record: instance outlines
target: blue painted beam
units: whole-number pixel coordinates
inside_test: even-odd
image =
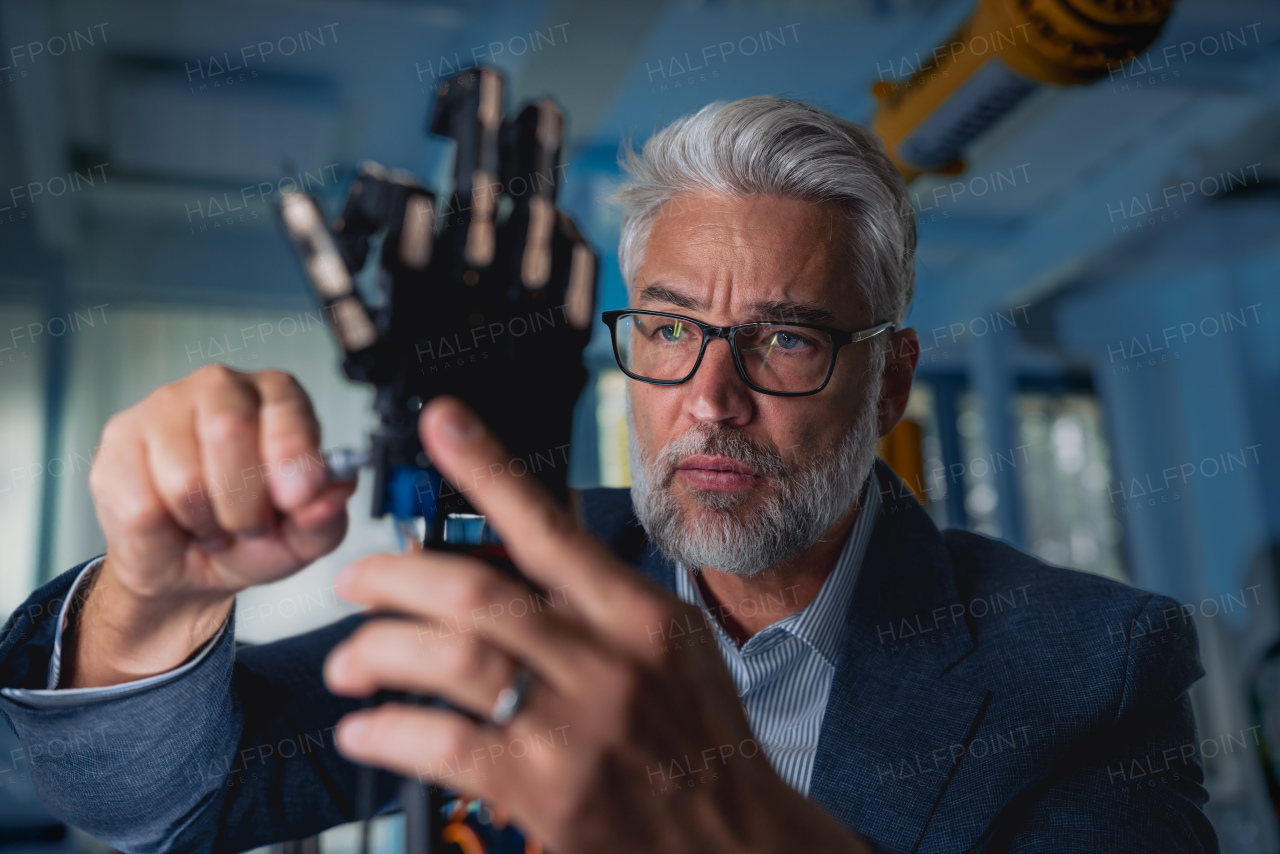
[[[1134,235],[1137,221],[1146,218],[1138,211],[1162,200],[1164,188],[1249,165],[1262,157],[1246,157],[1244,162],[1217,163],[1205,153],[1233,148],[1267,112],[1266,104],[1252,97],[1170,97],[1162,120],[1151,127],[1136,129],[1134,138],[1124,141],[1106,167],[1081,178],[1074,193],[1030,223],[1009,250],[986,263],[979,257],[964,273],[938,289],[929,302],[917,308],[925,323],[944,324],[958,318],[977,315],[997,306],[1025,302],[1044,295],[1070,275],[1087,267],[1091,258]],[[1184,214],[1205,198],[1190,197],[1174,204],[1178,209],[1157,210],[1153,216]]]

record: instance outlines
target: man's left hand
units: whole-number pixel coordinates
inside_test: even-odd
[[[532,478],[512,475],[506,450],[463,403],[442,397],[425,408],[420,424],[423,445],[440,472],[484,514],[528,583],[473,557],[440,552],[370,556],[349,566],[338,579],[338,592],[347,600],[401,616],[371,619],[331,652],[324,673],[335,694],[365,697],[382,688],[441,697],[487,722],[479,723],[454,710],[392,703],[346,715],[337,728],[338,748],[351,759],[424,780],[504,809],[517,826],[558,854],[581,852],[867,850],[826,812],[790,788],[774,771],[753,736],[705,615],[637,573],[586,532]],[[487,723],[500,694],[523,668],[533,676],[525,704],[506,726]]]

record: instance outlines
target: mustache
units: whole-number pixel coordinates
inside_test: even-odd
[[[661,474],[660,487],[667,488],[674,478],[677,466],[686,458],[697,455],[723,456],[749,467],[763,476],[783,477],[788,473],[782,457],[775,447],[755,440],[738,430],[702,424],[691,428],[663,449],[657,460]]]

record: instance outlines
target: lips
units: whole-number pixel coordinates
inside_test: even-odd
[[[750,487],[759,482],[761,477],[755,470],[741,463],[726,457],[702,455],[696,455],[687,458],[678,465],[677,472],[694,488],[706,490],[733,491]]]
[[[759,476],[755,470],[730,458],[719,456],[696,455],[687,458],[678,465],[678,470],[698,470],[712,472],[726,472],[755,477]]]

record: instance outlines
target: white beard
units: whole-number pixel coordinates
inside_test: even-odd
[[[835,448],[808,459],[788,471],[777,449],[761,445],[738,430],[700,423],[669,444],[651,461],[639,448],[628,394],[629,449],[634,511],[653,543],[667,558],[695,569],[706,567],[748,578],[783,564],[818,541],[822,534],[857,502],[874,460],[883,369],[879,352],[872,360],[872,380],[851,426]],[[745,518],[737,510],[752,494],[689,489],[688,493],[702,511],[691,518],[682,508],[672,484],[678,464],[688,457],[700,454],[729,457],[769,478],[771,488],[760,507]]]

